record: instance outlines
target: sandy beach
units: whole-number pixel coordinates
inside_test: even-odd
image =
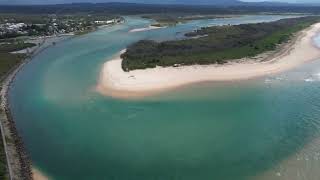
[[[120,98],[130,98],[141,97],[153,94],[192,83],[196,83],[210,81],[227,81],[246,80],[288,70],[300,65],[303,63],[320,58],[320,51],[315,45],[313,39],[319,32],[320,28],[320,23],[318,23],[313,25],[309,28],[300,32],[288,43],[280,47],[274,52],[270,52],[251,59],[232,61],[234,62],[221,65],[199,65],[176,67],[159,67],[142,70],[136,70],[128,72],[124,72],[121,67],[121,60],[120,55],[124,50],[117,55],[111,60],[107,61],[102,68],[99,81],[97,86],[97,90],[104,95]]]
[[[44,175],[39,170],[35,168],[33,168],[32,171],[33,176],[33,180],[47,180],[50,178],[48,178]]]
[[[165,28],[166,27],[162,27],[154,26],[150,25],[150,26],[143,28],[139,28],[133,29],[129,31],[130,33],[137,32],[147,31],[157,29]]]

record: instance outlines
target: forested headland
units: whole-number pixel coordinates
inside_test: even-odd
[[[123,70],[128,71],[138,69],[153,68],[157,66],[164,66],[191,65],[198,64],[202,65],[209,64],[222,64],[230,60],[238,59],[246,57],[252,57],[264,52],[274,50],[278,45],[286,42],[296,33],[306,28],[315,23],[320,21],[320,16],[309,16],[307,17],[303,17],[284,19],[273,22],[250,24],[230,25],[207,27],[185,34],[188,39],[159,42],[148,40],[142,40],[127,47],[127,51],[121,55],[122,60],[122,66]]]

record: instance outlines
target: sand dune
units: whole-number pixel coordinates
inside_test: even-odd
[[[314,45],[313,37],[320,31],[320,22],[299,33],[287,44],[281,46],[278,51],[266,53],[258,58],[253,59],[239,60],[235,62],[222,65],[199,65],[176,67],[159,67],[142,70],[136,70],[128,72],[124,72],[121,67],[121,62],[120,53],[111,60],[108,61],[103,65],[97,89],[101,93],[105,95],[121,98],[131,98],[145,96],[192,83],[195,83],[207,81],[226,81],[245,80],[288,70],[308,61],[314,60],[320,57],[320,50]]]

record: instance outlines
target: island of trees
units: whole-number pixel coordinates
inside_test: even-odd
[[[175,14],[169,13],[171,14],[152,14],[142,15],[142,18],[151,19],[155,20],[156,22],[151,26],[161,27],[174,26],[180,23],[185,23],[192,20],[210,19],[229,18],[240,16],[241,15],[233,14],[193,14],[177,13],[173,13]]]
[[[122,66],[123,70],[128,71],[138,69],[153,68],[157,66],[164,66],[191,65],[198,64],[202,65],[209,64],[222,64],[228,61],[248,57],[252,57],[267,51],[275,50],[278,45],[286,42],[296,33],[306,28],[315,23],[320,21],[320,16],[309,16],[307,17],[301,17],[278,20],[273,22],[250,24],[230,25],[207,27],[185,34],[186,38],[187,39],[160,42],[156,42],[151,40],[141,40],[129,46],[126,52],[121,55],[122,60]]]

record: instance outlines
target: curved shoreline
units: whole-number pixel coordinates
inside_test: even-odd
[[[48,180],[49,178],[38,169],[33,167],[32,169],[33,179],[34,180]]]
[[[253,58],[245,59],[235,60],[224,65],[197,65],[177,67],[159,67],[141,70],[135,70],[128,72],[124,72],[121,67],[122,60],[120,57],[121,52],[112,59],[104,64],[101,71],[97,87],[97,91],[104,95],[119,98],[137,98],[151,95],[190,84],[211,81],[209,82],[246,80],[271,74],[277,73],[291,69],[306,62],[320,58],[320,51],[315,45],[313,41],[314,37],[320,32],[320,23],[318,23],[300,32],[288,43],[280,46],[278,51],[265,53]]]
[[[27,64],[32,61],[33,57],[45,50],[53,45],[53,42],[57,43],[68,39],[74,36],[64,38],[63,36],[58,36],[56,37],[51,37],[48,42],[46,42],[32,52],[32,55],[23,60],[18,64],[11,69],[7,74],[3,75],[1,84],[2,88],[0,92],[1,102],[1,111],[0,115],[1,117],[0,122],[4,144],[7,161],[7,165],[9,173],[10,179],[37,180],[38,176],[34,176],[34,172],[40,173],[34,170],[32,163],[26,150],[23,141],[16,128],[15,122],[12,116],[8,99],[8,94],[10,90],[12,84],[18,72]]]

